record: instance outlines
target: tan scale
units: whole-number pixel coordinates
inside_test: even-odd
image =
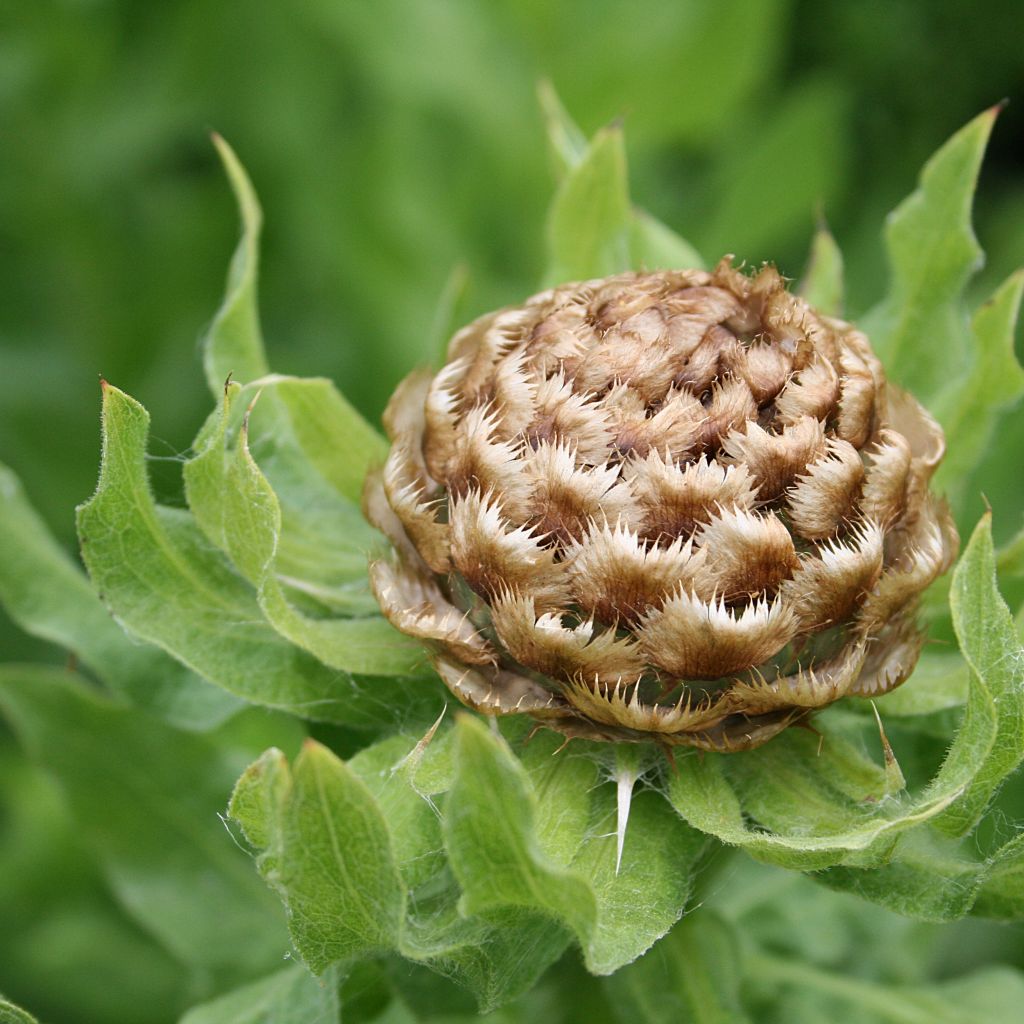
[[[842,321],[821,316],[788,290],[773,267],[749,277],[725,260],[715,269],[635,273],[561,286],[479,319],[454,335],[447,365],[435,376],[418,370],[396,391],[384,421],[393,448],[385,466],[366,481],[365,514],[392,541],[392,554],[372,567],[373,591],[390,622],[428,645],[440,676],[460,701],[487,714],[527,714],[570,737],[683,745],[727,752],[757,746],[844,695],[877,696],[905,681],[924,642],[915,621],[921,593],[955,558],[958,540],[946,507],[927,488],[945,449],[941,429],[913,398],[888,384],[865,335]]]

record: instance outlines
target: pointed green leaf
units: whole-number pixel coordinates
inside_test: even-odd
[[[973,362],[967,378],[957,380],[937,399],[934,410],[946,433],[947,452],[936,476],[936,486],[947,493],[961,494],[971,473],[982,457],[991,439],[1001,411],[1024,395],[1024,370],[1017,360],[1014,348],[1016,329],[1024,286],[1024,269],[1012,275],[976,313],[972,322]]]
[[[406,957],[425,964],[472,992],[482,1012],[503,1004],[527,991],[566,947],[570,936],[544,915],[517,910],[503,910],[464,918],[458,912],[459,890],[446,866],[439,806],[432,795],[431,779],[441,766],[424,762],[451,759],[453,745],[440,736],[415,743],[403,737],[394,737],[367,748],[349,762],[350,767],[369,786],[388,824],[397,864],[411,893],[410,912],[401,936],[400,951]],[[557,800],[558,779],[548,779],[554,806],[568,811],[562,819],[572,834],[573,811]]]
[[[144,466],[149,417],[140,404],[108,384],[104,388],[104,443],[99,484],[95,496],[78,509],[78,524],[84,559],[95,586],[120,622],[134,634],[162,648],[206,678],[245,699],[310,717],[367,726],[388,717],[388,697],[393,695],[397,705],[406,703],[401,683],[389,682],[386,696],[379,685],[341,676],[288,642],[265,622],[252,590],[218,557],[185,513],[155,506]]]
[[[237,822],[250,845],[262,851],[265,870],[270,870],[271,860],[279,854],[281,814],[289,795],[291,783],[290,771],[284,754],[278,748],[270,748],[245,770],[233,789],[228,810],[230,817]]]
[[[844,309],[844,270],[842,254],[834,237],[826,225],[822,223],[816,231],[812,243],[808,264],[797,291],[818,312],[831,317],[841,317]]]
[[[999,108],[990,108],[970,122],[939,149],[922,170],[917,189],[892,212],[885,231],[891,278],[888,296],[861,322],[892,379],[924,400],[963,373],[969,333],[963,295],[965,285],[980,263],[982,254],[971,225],[972,202],[982,158]]]
[[[574,868],[590,881],[596,899],[597,917],[586,951],[587,968],[598,975],[610,974],[635,960],[661,938],[679,919],[692,892],[697,863],[708,842],[705,836],[685,824],[660,794],[647,790],[633,795],[624,841],[622,860],[616,871],[615,792],[611,785],[603,785],[595,795],[594,821],[589,838],[571,864]]]
[[[580,163],[566,175],[553,200],[547,223],[548,259],[545,283],[550,285],[605,276],[629,270],[629,237],[631,217],[624,146],[621,127],[614,125],[600,130],[594,137]]]
[[[625,826],[621,863],[617,853],[617,785],[600,782],[599,762],[609,753],[603,745],[576,743],[562,749],[564,741],[556,732],[542,731],[517,750],[536,797],[534,824],[538,846],[558,864],[569,865],[589,882],[596,902],[596,920],[584,947],[586,965],[593,973],[606,974],[637,958],[677,921],[692,891],[695,865],[708,840],[700,833],[686,826],[662,797],[650,791],[634,792]],[[630,746],[616,752],[619,760],[628,757],[638,777],[659,767],[651,749]],[[515,727],[510,723],[505,730],[511,733]]]
[[[314,1024],[340,1024],[341,1008],[337,985],[315,978],[300,965],[292,965],[265,978],[192,1009],[181,1018],[178,1024]]]
[[[507,908],[469,917],[458,913],[459,890],[444,860],[439,807],[431,795],[429,781],[420,789],[418,770],[443,743],[428,747],[400,735],[370,746],[337,771],[353,783],[351,796],[360,800],[364,816],[369,815],[386,829],[390,860],[400,879],[393,888],[398,898],[408,889],[408,914],[387,940],[402,956],[426,965],[470,991],[483,1011],[500,1005],[528,990],[568,945],[569,935],[545,915]],[[300,952],[308,943],[336,951],[332,935],[338,928],[345,940],[346,926],[335,916],[324,917],[314,932],[311,923],[322,885],[336,886],[327,876],[324,857],[310,867],[310,850],[325,843],[313,833],[328,830],[327,812],[319,824],[311,819],[300,836],[290,824],[294,789],[288,765],[280,751],[270,750],[246,770],[232,796],[229,813],[259,853],[258,864],[262,876],[279,891],[294,917],[297,908],[302,917],[293,930]],[[335,817],[336,808],[330,815],[342,857],[357,864],[380,855],[380,836],[351,835],[345,816]],[[369,940],[363,948],[351,943],[353,956],[375,951]]]
[[[0,563],[5,569],[0,575],[0,600],[14,620],[27,632],[67,648],[117,694],[183,728],[211,729],[241,708],[242,702],[205,681],[156,649],[138,644],[119,627],[98,597],[83,572],[58,545],[24,495],[16,475],[0,465]]]
[[[247,838],[261,850],[256,862],[264,878],[280,895],[286,907],[292,939],[306,964],[318,975],[337,962],[396,948],[405,907],[405,890],[395,860],[387,824],[366,785],[328,749],[310,739],[290,771],[278,753],[265,755],[242,776],[231,799],[229,814],[241,823]]]
[[[955,805],[946,812],[938,824],[956,835],[969,830],[979,819],[1008,774],[1017,768],[1024,756],[1024,654],[1013,619],[997,588],[990,514],[980,520],[954,573],[951,597],[953,621],[962,653],[971,669],[972,683],[965,725],[956,738],[942,771],[959,762],[971,766],[970,784]],[[973,742],[972,715],[986,722],[983,742]]]
[[[270,624],[285,638],[306,650],[326,665],[343,671],[388,676],[408,674],[425,665],[423,647],[399,633],[378,614],[357,619],[307,615],[296,608],[285,593],[285,582],[301,594],[317,593],[317,586],[328,582],[318,573],[312,581],[297,577],[302,568],[294,560],[279,569],[278,556],[282,550],[283,520],[279,499],[249,450],[249,415],[245,417],[234,448],[226,447],[226,433],[236,389],[226,388],[216,428],[206,431],[206,446],[186,465],[185,476],[188,501],[202,529],[228,556],[242,575],[256,588],[259,605]],[[365,577],[365,559],[359,569],[360,576]],[[325,551],[324,562],[329,564],[330,555]],[[285,547],[286,556],[295,549]],[[329,546],[329,535],[322,542]]]
[[[231,148],[218,134],[212,137],[236,197],[242,222],[242,235],[231,261],[224,299],[207,333],[204,343],[204,367],[209,387],[215,396],[219,395],[230,374],[244,383],[265,375],[268,371],[259,321],[257,290],[259,258],[259,239],[262,223],[262,213],[254,190],[244,168]]]
[[[0,707],[32,756],[57,778],[83,837],[94,848],[120,903],[181,962],[229,971],[239,978],[277,962],[287,944],[278,909],[255,877],[246,859],[225,833],[218,816],[234,768],[211,736],[182,732],[137,711],[108,703],[71,674],[45,668],[0,668]]]
[[[358,507],[342,495],[318,472],[311,457],[301,449],[278,393],[279,384],[288,379],[273,377],[243,389],[234,383],[225,389],[219,410],[209,418],[192,446],[196,454],[186,462],[183,471],[187,501],[205,535],[230,557],[246,578],[257,586],[272,549],[275,561],[274,570],[282,586],[300,602],[313,603],[320,614],[377,614],[378,607],[367,585],[367,557],[378,537],[364,520]],[[241,542],[231,529],[232,517],[246,512],[236,489],[238,468],[232,465],[231,449],[237,442],[243,418],[248,424],[247,437],[260,456],[260,470],[267,478],[280,511],[264,513],[277,536],[255,566],[247,555],[248,536]],[[339,434],[331,443],[344,448],[346,437]],[[245,414],[246,403],[254,403],[249,414]],[[359,459],[355,446],[349,458]],[[366,462],[358,464],[358,472],[364,472]]]
[[[567,176],[582,162],[586,154],[588,145],[586,137],[566,110],[550,80],[545,78],[538,83],[537,94],[546,129],[549,151],[556,173],[557,180],[561,182]]]
[[[443,849],[439,811],[430,794],[417,789],[415,779],[415,764],[419,751],[416,742],[403,735],[396,735],[366,748],[348,762],[349,767],[364,783],[373,795],[388,825],[396,863],[409,890],[430,882],[444,867]]]
[[[605,155],[594,153],[598,144],[605,145],[599,133],[590,144],[563,106],[550,81],[545,79],[538,85],[538,95],[546,127],[550,153],[560,187],[568,193],[567,181],[575,180],[578,195],[562,200],[560,191],[550,214],[549,237],[554,229],[555,211],[561,201],[571,206],[571,217],[557,229],[566,234],[565,248],[583,254],[584,248],[575,249],[569,234],[575,230],[606,233],[598,242],[591,241],[593,253],[607,245],[609,270],[588,269],[596,264],[592,256],[585,257],[580,265],[584,271],[559,275],[562,268],[553,256],[547,279],[552,285],[574,277],[588,277],[629,269],[645,270],[703,268],[703,259],[692,245],[650,214],[639,208],[630,208],[621,135],[614,127],[605,131],[618,133],[619,141]],[[627,249],[621,252],[622,217],[628,219]],[[587,160],[605,164],[584,170]],[[595,204],[589,211],[594,220],[588,218],[587,202]],[[591,199],[584,193],[587,188],[592,190]],[[629,267],[621,263],[628,255]],[[578,218],[579,224],[574,224],[572,218]]]
[[[676,922],[690,893],[694,867],[705,840],[673,819],[671,809],[653,792],[635,796],[620,870],[616,874],[615,787],[595,787],[594,767],[587,755],[552,757],[551,744],[557,749],[560,740],[541,734],[524,750],[531,769],[518,761],[504,743],[477,720],[464,715],[458,723],[457,775],[446,805],[445,838],[452,869],[464,891],[461,907],[470,914],[514,906],[546,913],[567,924],[579,941],[587,968],[593,973],[608,974],[640,955]]]
[[[649,1024],[743,1024],[749,1020],[740,1000],[742,961],[736,937],[728,924],[703,906],[678,923],[666,939],[652,952],[603,982],[622,1021],[643,1021]]]
[[[760,749],[741,754],[680,757],[677,772],[669,778],[668,795],[674,807],[691,825],[729,844],[741,846],[757,858],[789,868],[815,870],[848,860],[869,864],[888,856],[897,835],[939,815],[963,792],[967,781],[959,770],[942,774],[922,795],[889,795],[889,781],[882,764],[870,761],[821,720],[822,738],[791,729]]]
[[[555,862],[540,848],[535,827],[537,798],[524,770],[500,738],[491,733],[482,722],[463,713],[458,719],[457,775],[446,806],[445,838],[452,869],[463,890],[462,909],[470,914],[511,907],[540,910],[568,924],[585,946],[597,922],[596,900],[583,877]]]

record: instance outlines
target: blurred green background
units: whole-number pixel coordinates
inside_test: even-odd
[[[280,372],[329,375],[374,420],[399,377],[431,356],[431,328],[440,291],[457,263],[469,269],[464,318],[534,291],[542,263],[544,209],[554,186],[534,87],[548,77],[585,131],[621,116],[626,124],[634,199],[689,238],[711,260],[728,251],[751,263],[772,258],[789,277],[800,275],[818,211],[825,214],[848,260],[848,313],[854,317],[881,296],[885,272],[879,229],[885,214],[912,186],[921,164],[951,133],[983,108],[1009,96],[983,171],[975,219],[989,262],[977,281],[980,296],[1024,261],[1024,57],[1024,12],[1019,1],[904,0],[633,0],[310,0],[297,4],[251,0],[9,0],[0,7],[0,275],[5,298],[0,316],[0,450],[62,541],[73,545],[73,506],[89,494],[97,478],[99,374],[134,394],[153,414],[154,479],[161,499],[176,501],[176,465],[210,406],[199,364],[198,340],[217,305],[238,226],[235,207],[207,134],[214,128],[229,140],[249,169],[266,211],[261,303],[271,360]],[[114,983],[89,965],[97,944],[132,952],[137,964],[121,981],[151,995],[176,984],[154,946],[150,963],[131,925],[107,907],[103,936],[74,924],[80,907],[106,906],[102,880],[78,856],[58,808],[34,818],[27,809],[51,806],[53,796],[0,735],[0,761],[22,803],[0,807],[0,896],[18,871],[41,891],[19,902],[0,898],[3,932],[21,934],[17,961],[0,971],[0,989],[19,971],[26,997],[54,1019],[78,1019],[58,991]],[[4,656],[61,658],[0,622]],[[68,893],[41,892],[54,876],[67,877]],[[40,847],[53,850],[54,863],[37,862]],[[1015,439],[1024,428],[1020,413],[1008,429]],[[38,919],[48,898],[60,912]]]

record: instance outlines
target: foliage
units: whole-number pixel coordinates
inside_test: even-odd
[[[0,669],[0,711],[29,761],[0,745],[7,838],[0,845],[0,877],[18,877],[20,894],[0,896],[0,915],[18,937],[0,983],[46,1020],[172,1020],[188,1024],[387,1021],[551,1020],[634,1021],[1011,1020],[1024,994],[1021,940],[994,923],[1024,920],[1024,846],[1013,830],[1024,814],[1017,767],[1024,754],[1024,649],[999,583],[1019,580],[1021,542],[997,550],[988,514],[975,525],[948,588],[931,605],[935,634],[952,642],[927,651],[912,682],[870,708],[848,701],[749,754],[661,756],[559,738],[513,719],[495,725],[449,708],[420,651],[383,621],[366,587],[365,557],[381,543],[359,515],[359,482],[384,451],[383,440],[329,381],[270,373],[256,310],[261,209],[233,150],[216,140],[243,218],[223,304],[206,334],[203,363],[215,403],[182,464],[186,508],[159,500],[149,475],[149,415],[139,402],[104,381],[100,484],[77,514],[86,577],[49,534],[10,470],[0,474],[0,601],[24,631],[71,651],[82,668],[8,665]],[[971,314],[970,278],[980,255],[969,212],[996,110],[978,116],[939,149],[888,224],[889,290],[865,319],[881,354],[945,424],[951,455],[944,482],[963,526],[971,518],[974,476],[1024,387],[1013,346],[1023,278],[1018,270]],[[630,200],[622,128],[609,125],[588,141],[549,89],[542,96],[557,187],[547,218],[547,281],[698,260],[694,247]],[[819,229],[801,289],[835,313],[847,292],[839,244]],[[807,110],[832,99],[795,98],[763,145],[766,158],[806,135]],[[58,961],[71,997],[44,993],[49,963]],[[34,1020],[0,996],[0,1023]],[[746,207],[721,203],[716,238]],[[714,119],[675,111],[698,136]],[[114,984],[131,963],[129,988]]]

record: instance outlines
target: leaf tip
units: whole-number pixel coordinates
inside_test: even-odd
[[[1005,108],[1009,105],[1010,101],[1009,97],[1004,97],[990,106],[985,112],[993,122]]]

